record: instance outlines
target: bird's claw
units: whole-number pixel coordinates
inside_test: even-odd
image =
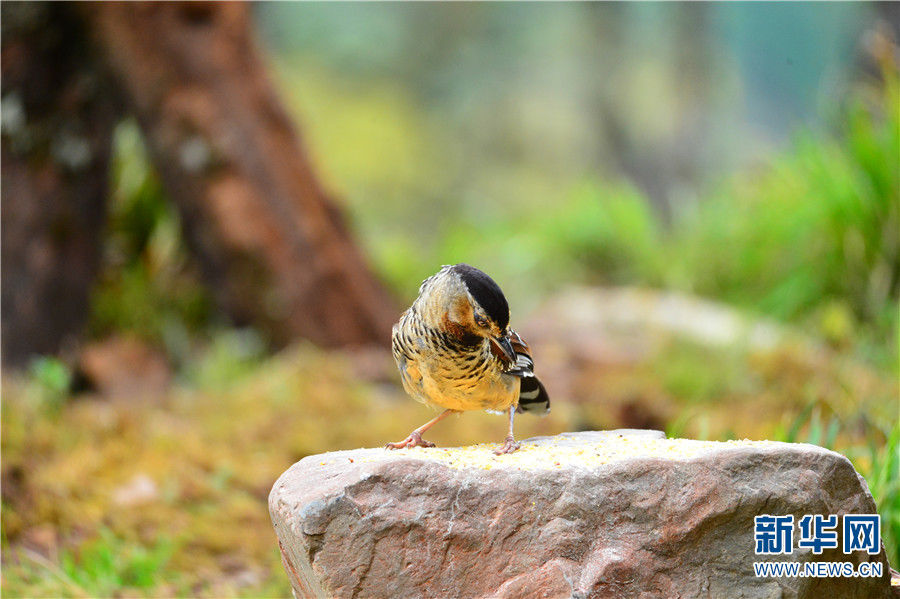
[[[508,436],[505,441],[503,445],[493,451],[495,455],[509,454],[519,449],[520,445],[512,436]]]
[[[431,448],[436,447],[434,443],[422,439],[421,434],[417,432],[412,432],[405,440],[398,442],[391,442],[386,444],[386,449],[397,449],[417,447]]]

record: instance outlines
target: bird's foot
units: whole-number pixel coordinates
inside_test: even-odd
[[[493,451],[495,455],[499,455],[511,453],[519,449],[520,445],[512,436],[508,436],[505,441],[503,445]]]
[[[423,447],[428,448],[435,447],[434,443],[422,439],[421,434],[415,431],[414,430],[404,441],[387,443],[386,446],[387,449],[396,449],[418,447]]]

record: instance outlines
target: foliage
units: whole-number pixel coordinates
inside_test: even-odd
[[[33,360],[29,369],[29,378],[33,392],[37,397],[39,401],[52,410],[58,409],[64,402],[68,395],[72,379],[72,375],[69,369],[61,360],[47,356],[43,356]]]
[[[94,336],[103,336],[113,332],[127,330],[147,340],[164,346],[177,359],[183,359],[188,349],[186,338],[199,333],[210,323],[211,303],[207,292],[200,283],[195,266],[189,257],[182,236],[178,214],[163,192],[159,181],[149,164],[136,123],[127,120],[117,128],[115,136],[109,218],[104,248],[104,266],[92,296],[90,329]]]
[[[265,348],[265,343],[256,331],[250,328],[237,330],[226,329],[214,332],[211,341],[201,357],[192,361],[186,369],[186,379],[198,387],[211,390],[224,390],[239,382],[248,375],[254,373],[260,366]]]
[[[349,212],[377,268],[398,291],[409,297],[437,265],[465,260],[481,267],[497,278],[517,307],[533,307],[542,296],[566,283],[638,284],[674,288],[725,301],[802,326],[836,345],[854,344],[884,367],[896,368],[894,336],[897,327],[900,292],[900,112],[900,87],[895,66],[885,66],[882,83],[861,86],[835,117],[834,134],[804,132],[797,135],[791,148],[749,171],[722,182],[714,191],[674,204],[672,222],[665,224],[641,193],[627,183],[589,174],[574,186],[570,174],[558,182],[542,178],[526,165],[491,162],[470,173],[482,184],[482,196],[454,196],[454,182],[432,166],[453,156],[435,151],[448,142],[417,110],[413,98],[385,84],[360,85],[349,95],[341,82],[306,66],[279,64],[287,93],[309,131],[318,163],[346,198]],[[372,158],[364,168],[359,163],[360,153]],[[303,86],[297,82],[295,72],[304,72]]]
[[[891,340],[897,325],[897,301],[900,296],[900,131],[900,88],[896,73],[888,69],[880,103],[867,105],[859,95],[846,110],[840,138],[825,138],[805,134],[799,138],[792,153],[782,156],[761,172],[746,175],[681,218],[674,233],[675,260],[671,262],[672,272],[661,273],[663,281],[777,316],[783,320],[816,321],[824,334],[837,342],[848,341],[858,322],[882,344]]]
[[[573,281],[589,283],[624,284],[646,278],[656,262],[659,227],[648,206],[633,188],[622,183],[601,188],[586,183],[567,195],[566,199],[548,212],[546,206],[524,207],[512,215],[502,214],[489,215],[467,226],[459,225],[450,228],[442,241],[436,245],[431,263],[471,262],[496,275],[505,291],[514,298],[513,305],[526,307],[534,305],[535,298],[546,296],[550,291]]]
[[[867,482],[875,500],[878,512],[882,515],[882,532],[889,562],[894,565],[900,563],[900,424],[896,423],[888,432],[886,444],[871,442],[863,449],[847,452]]]

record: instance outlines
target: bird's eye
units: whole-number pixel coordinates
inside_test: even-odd
[[[474,318],[477,325],[483,327],[487,326],[487,322],[485,318],[478,314],[474,314]]]

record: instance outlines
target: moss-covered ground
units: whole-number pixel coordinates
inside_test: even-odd
[[[103,397],[86,392],[59,402],[49,382],[33,375],[3,381],[3,594],[10,597],[185,596],[289,596],[265,502],[272,483],[291,463],[307,455],[337,449],[378,446],[401,438],[433,413],[403,395],[386,352],[335,353],[300,345],[274,356],[226,369],[222,351],[208,353],[198,366],[207,374],[176,383],[170,391],[155,397]],[[835,355],[812,359],[783,348],[767,353],[707,351],[675,342],[665,345],[651,360],[633,367],[582,371],[571,398],[558,397],[548,418],[518,417],[519,438],[585,428],[633,426],[632,413],[616,407],[639,396],[654,401],[672,434],[709,439],[743,438],[811,441],[846,453],[868,480],[884,518],[885,542],[896,561],[900,504],[897,470],[898,428],[882,428],[892,391],[892,380]],[[442,446],[498,442],[504,437],[505,418],[469,412],[439,424],[428,437]],[[868,398],[851,404],[851,397]]]

